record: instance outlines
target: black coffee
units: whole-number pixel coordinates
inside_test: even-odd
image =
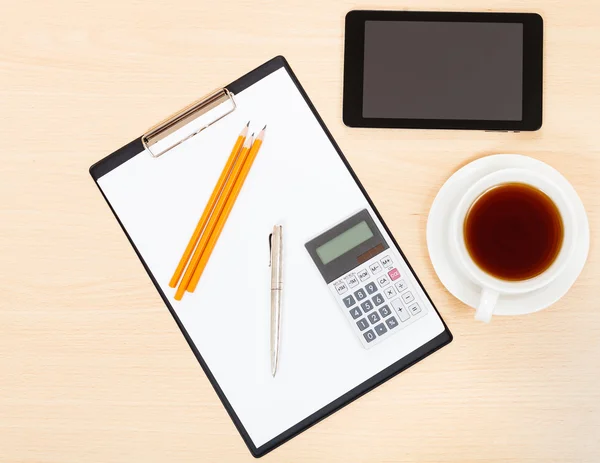
[[[482,270],[499,279],[514,281],[530,279],[544,272],[554,262],[563,244],[564,228],[560,212],[552,200],[543,192],[526,184],[516,183],[509,183],[496,186],[483,193],[471,206],[464,221],[464,234],[466,247],[472,259]]]

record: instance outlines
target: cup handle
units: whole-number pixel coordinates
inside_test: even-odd
[[[481,321],[488,323],[491,321],[492,315],[499,296],[499,292],[486,288],[482,288],[480,299],[475,315],[475,319]]]

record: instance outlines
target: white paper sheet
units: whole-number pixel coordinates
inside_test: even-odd
[[[431,306],[427,316],[368,351],[361,346],[304,247],[306,241],[359,210],[369,205],[285,69],[281,68],[237,95],[238,110],[202,133],[157,159],[144,152],[100,178],[98,183],[184,325],[255,445],[259,447],[441,333],[445,328]],[[248,120],[252,120],[251,129],[257,132],[268,123],[266,138],[194,294],[187,293],[181,302],[173,300],[174,291],[168,283],[222,169],[239,132]],[[270,278],[268,236],[276,222],[284,224],[284,297],[279,370],[275,378],[271,378],[269,350]]]

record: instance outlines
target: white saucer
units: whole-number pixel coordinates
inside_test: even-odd
[[[499,299],[493,315],[517,315],[535,312],[546,308],[564,296],[576,280],[583,268],[587,258],[590,243],[588,219],[583,203],[568,180],[552,167],[538,160],[523,155],[507,154],[500,154],[480,158],[461,168],[448,179],[439,191],[431,207],[427,224],[427,242],[430,258],[437,275],[448,291],[465,304],[475,308],[479,302],[480,287],[470,280],[459,265],[453,259],[449,248],[448,237],[449,223],[451,215],[467,188],[482,177],[500,169],[509,168],[522,168],[529,169],[546,176],[562,188],[568,201],[572,204],[577,222],[579,235],[572,259],[558,278],[545,288],[519,295],[502,295]]]

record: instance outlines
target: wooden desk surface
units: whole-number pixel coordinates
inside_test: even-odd
[[[147,462],[249,461],[253,460],[90,177],[87,167],[171,112],[277,54],[285,55],[379,208],[455,335],[454,343],[267,456],[264,461],[365,462],[600,462],[600,309],[598,305],[600,202],[600,59],[599,2],[592,0],[489,1],[484,5],[474,0],[449,1],[361,2],[305,0],[210,1],[206,0],[82,0],[24,1],[1,5],[0,65],[0,462]],[[348,129],[341,123],[344,14],[352,8],[371,8],[537,11],[545,17],[545,119],[540,132],[517,134],[436,131]],[[441,285],[428,258],[425,239],[426,215],[438,188],[458,167],[482,155],[515,151],[540,159],[559,169],[574,185],[588,210],[593,242],[587,265],[572,290],[554,306],[537,314],[515,318],[496,318],[489,326],[474,322],[472,310],[455,300]]]

